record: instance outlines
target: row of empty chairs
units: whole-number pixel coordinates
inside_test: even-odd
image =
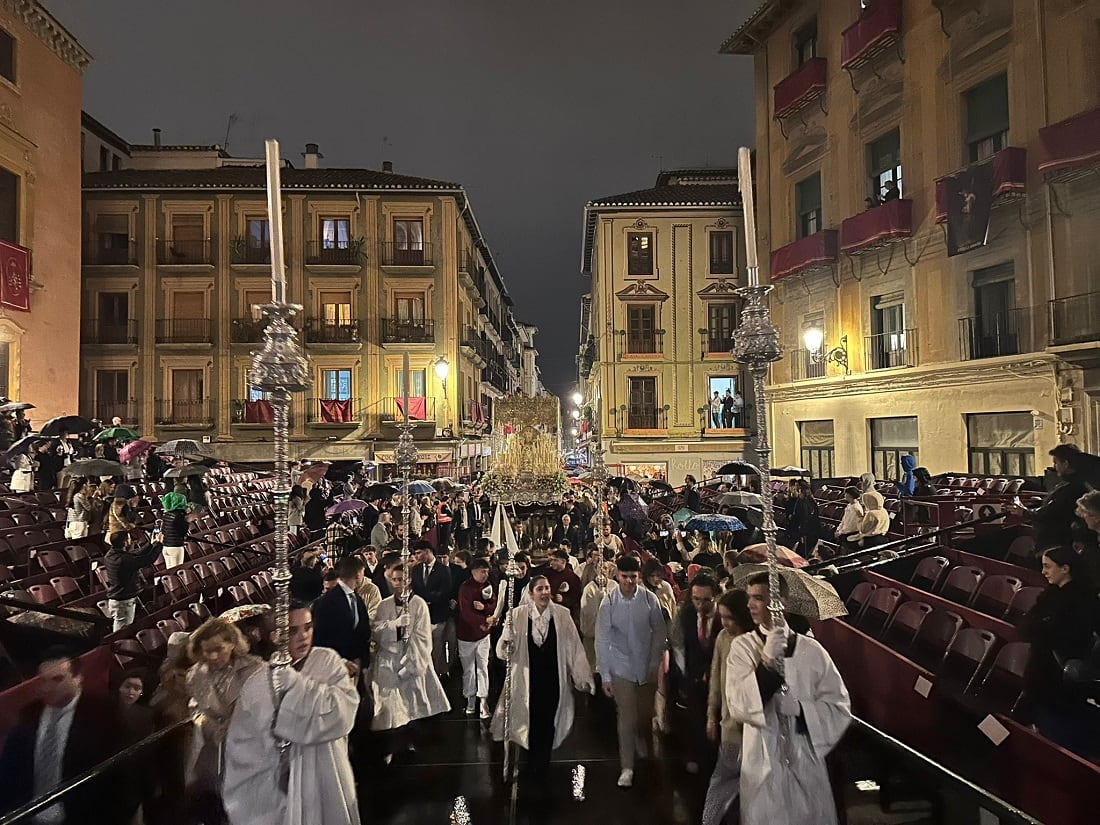
[[[1021,578],[1004,574],[988,574],[980,567],[968,565],[958,565],[952,568],[950,561],[942,556],[929,556],[919,562],[909,582],[913,586],[938,594],[943,598],[967,606],[998,619],[1016,621],[1031,609],[1044,588],[1037,586],[1025,586]]]

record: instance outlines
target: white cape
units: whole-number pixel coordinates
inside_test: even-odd
[[[800,701],[806,732],[798,733],[796,720],[778,717],[772,700],[764,707],[755,672],[762,659],[763,641],[758,632],[740,634],[731,644],[726,673],[726,700],[732,721],[743,723],[741,786],[741,825],[834,825],[837,821],[835,803],[824,759],[839,741],[851,720],[849,694],[830,656],[816,640],[799,634],[793,655],[785,660],[785,675],[790,695]],[[780,724],[789,733],[780,736]]]
[[[384,599],[379,606],[372,624],[372,638],[377,643],[370,670],[370,677],[374,706],[373,730],[396,729],[416,720],[450,711],[450,704],[432,665],[432,647],[431,624],[427,604],[421,597],[413,595],[409,600],[407,639],[399,638],[398,611],[393,595]]]
[[[559,696],[555,719],[554,749],[559,746],[571,730],[574,717],[573,686],[584,692],[593,691],[593,679],[586,655],[569,610],[552,602],[548,606],[555,627]],[[521,605],[512,612],[512,633],[506,625],[497,645],[497,656],[504,661],[507,657],[506,644],[514,637],[517,641],[513,648],[510,672],[511,690],[509,739],[525,749],[529,748],[528,740],[530,724],[529,708],[529,618],[535,605]],[[492,735],[498,741],[504,739],[504,703],[502,699],[497,706],[491,726]]]
[[[288,667],[285,675],[290,686],[281,703],[274,734],[292,743],[289,749],[290,771],[288,793],[284,796],[278,787],[279,753],[272,731],[274,704],[268,666],[261,667],[247,680],[241,692],[230,723],[225,749],[224,805],[232,825],[360,825],[355,785],[348,756],[346,738],[353,726],[360,697],[341,657],[329,648],[313,648],[300,672]]]

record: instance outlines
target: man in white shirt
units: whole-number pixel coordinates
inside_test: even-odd
[[[622,557],[617,563],[619,586],[605,597],[599,608],[596,630],[596,651],[604,694],[616,701],[621,772],[618,787],[632,787],[636,755],[648,757],[648,738],[651,734],[659,664],[666,648],[667,628],[659,602],[652,592],[640,585],[640,565],[634,557]]]
[[[612,533],[612,525],[610,519],[604,518],[600,529],[600,533],[595,539],[594,544],[601,550],[611,550],[616,558],[624,553],[624,547],[621,539]]]

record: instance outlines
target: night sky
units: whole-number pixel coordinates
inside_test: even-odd
[[[264,137],[279,138],[285,156],[299,167],[305,142],[318,142],[327,166],[380,168],[382,159],[393,161],[396,172],[462,182],[522,319],[537,325],[542,378],[553,393],[565,394],[575,381],[580,297],[590,285],[579,273],[583,205],[590,199],[651,186],[659,168],[735,164],[738,144],[752,145],[753,120],[751,59],[717,55],[717,48],[760,0],[510,0],[421,0],[415,3],[368,0],[45,0],[46,5],[95,57],[84,78],[84,109],[132,143],[152,143],[152,127],[161,127],[165,143],[224,143],[229,115],[236,114],[227,145],[232,154],[262,157]]]

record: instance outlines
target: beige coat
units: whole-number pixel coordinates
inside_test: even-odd
[[[730,647],[733,640],[739,634],[723,629],[716,638],[709,681],[707,719],[720,723],[721,744],[740,744],[742,736],[742,725],[731,718],[725,699],[726,672]]]
[[[890,515],[884,508],[884,500],[882,495],[873,490],[863,494],[862,500],[866,510],[860,526],[860,531],[852,540],[860,539],[870,536],[877,536],[884,535],[888,532],[890,524]]]

